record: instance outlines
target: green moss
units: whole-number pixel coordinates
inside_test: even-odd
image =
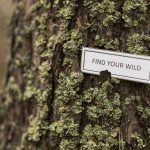
[[[124,5],[122,9],[123,9],[123,13],[122,18],[124,19],[125,23],[126,26],[129,27],[133,27],[138,25],[143,21],[145,20],[147,9],[147,5],[149,5],[145,2],[147,1],[141,0],[125,0]]]

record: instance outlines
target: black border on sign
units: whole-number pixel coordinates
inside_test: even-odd
[[[100,72],[92,70],[89,70],[84,68],[85,64],[85,53],[86,51],[89,52],[100,53],[109,55],[113,55],[117,56],[126,57],[138,59],[146,60],[150,61],[149,59],[138,58],[130,56],[125,56],[121,55],[117,54],[119,55],[115,54],[111,54],[104,52],[99,52],[101,51],[98,52],[87,50],[84,50],[84,55],[83,66],[83,70],[85,70],[95,72],[100,73]],[[138,78],[127,76],[120,75],[116,74],[111,74],[114,75],[123,77],[127,77],[133,79],[131,78],[136,79],[138,79],[148,81],[150,81],[150,71],[149,73],[149,79],[144,79]]]

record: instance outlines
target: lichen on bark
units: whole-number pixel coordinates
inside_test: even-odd
[[[96,76],[82,73],[80,69],[81,53],[82,46],[86,46],[125,52],[136,54],[149,55],[150,41],[150,21],[149,14],[150,10],[148,0],[125,0],[121,1],[113,0],[66,0],[62,1],[56,0],[42,0],[36,1],[18,0],[17,5],[12,22],[12,31],[11,60],[8,68],[8,72],[6,84],[2,97],[2,103],[0,107],[0,149],[12,150],[16,149],[21,150],[25,149],[30,150],[105,150],[113,150],[117,149],[122,150],[132,149],[141,150],[150,150],[149,138],[150,134],[149,117],[150,117],[149,104],[150,93],[149,86],[143,84],[120,80],[109,78],[102,76]]]

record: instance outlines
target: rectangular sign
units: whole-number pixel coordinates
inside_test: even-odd
[[[146,83],[150,83],[150,57],[146,56],[136,55],[118,52],[103,50],[91,48],[83,47],[82,52],[81,67],[81,71],[85,73],[91,74],[100,75],[100,72],[103,71],[108,70],[111,74],[112,77],[122,79],[139,82]]]

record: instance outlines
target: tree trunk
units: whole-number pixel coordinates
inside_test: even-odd
[[[99,76],[84,74],[80,71],[81,51],[82,46],[132,53],[146,55],[150,55],[150,15],[150,0],[64,0],[17,0],[17,7],[12,18],[11,26],[12,30],[11,58],[8,69],[6,85],[1,97],[0,106],[0,149],[3,150],[150,150],[150,145],[149,141],[150,133],[150,87],[145,84],[126,81],[111,78],[109,74],[105,73]]]

